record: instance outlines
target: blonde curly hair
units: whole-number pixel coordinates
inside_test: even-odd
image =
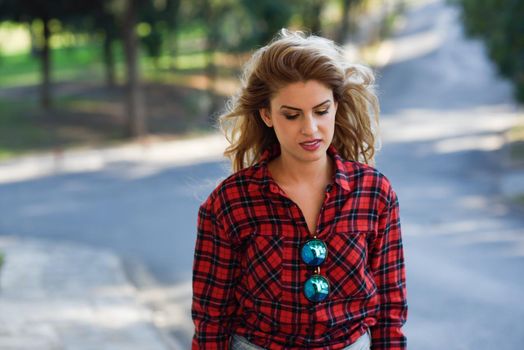
[[[335,117],[335,130],[332,143],[343,158],[368,164],[374,166],[375,145],[378,129],[379,107],[378,100],[374,92],[374,75],[370,68],[356,64],[350,64],[344,56],[344,50],[332,41],[318,36],[307,35],[302,32],[284,29],[267,45],[255,51],[244,67],[240,91],[230,99],[226,105],[226,112],[218,117],[219,126],[230,144],[223,154],[231,160],[233,171],[237,171],[254,164],[266,148],[278,142],[274,129],[266,126],[261,118],[259,110],[263,108],[269,108],[271,99],[279,89],[291,83],[315,80],[331,88],[338,107]]]

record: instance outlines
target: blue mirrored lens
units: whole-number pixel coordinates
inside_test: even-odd
[[[330,288],[328,280],[324,277],[320,275],[314,275],[308,279],[305,284],[304,291],[305,295],[307,299],[313,302],[319,302],[325,300],[329,293]]]
[[[305,243],[301,251],[301,255],[303,260],[307,265],[312,266],[317,266],[321,264],[326,259],[327,253],[327,248],[323,241],[317,239],[313,239]]]

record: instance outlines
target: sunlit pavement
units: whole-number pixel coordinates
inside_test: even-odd
[[[522,213],[509,208],[500,196],[501,181],[507,169],[501,167],[502,132],[516,122],[519,113],[512,103],[510,85],[496,78],[495,69],[487,62],[480,42],[464,40],[458,22],[458,13],[440,1],[428,1],[426,5],[417,7],[410,13],[404,29],[395,41],[395,51],[378,84],[382,92],[384,147],[378,158],[378,168],[390,178],[399,196],[406,257],[408,283],[409,315],[406,331],[411,349],[521,349],[524,345],[524,326],[520,321],[524,315],[524,307],[521,302],[524,291],[524,220]]]
[[[1,273],[0,300],[0,349],[9,350],[44,350],[67,349],[86,350],[90,349],[165,350],[173,347],[171,338],[157,330],[152,324],[152,312],[137,300],[136,289],[125,276],[119,258],[109,251],[91,249],[75,244],[67,244],[27,238],[23,239],[3,236],[0,239],[0,250],[6,254],[6,261]]]
[[[59,152],[48,152],[40,154],[19,157],[8,161],[0,162],[0,184],[32,180],[47,176],[80,173],[98,172],[113,166],[117,163],[130,165],[122,175],[128,179],[145,177],[153,175],[169,167],[190,165],[197,162],[214,161],[221,157],[227,141],[218,132],[196,138],[158,142],[154,141],[139,141],[118,146],[70,150]]]
[[[411,350],[455,349],[498,350],[521,349],[524,343],[524,307],[520,301],[524,292],[524,219],[499,196],[505,169],[500,167],[502,132],[515,123],[519,115],[512,101],[510,85],[496,77],[494,68],[487,60],[479,42],[464,40],[458,22],[458,13],[442,1],[416,1],[400,33],[391,43],[393,50],[387,66],[380,73],[377,86],[382,107],[382,149],[377,156],[377,168],[390,179],[399,196],[407,266],[409,309],[409,319],[405,328]],[[158,144],[156,157],[148,156],[150,149],[135,145],[132,151],[110,155],[110,151],[95,151],[95,155],[74,157],[50,155],[45,167],[19,163],[10,166],[19,166],[17,176],[0,171],[0,211],[10,214],[0,217],[0,233],[78,241],[96,247],[109,248],[122,256],[135,282],[141,287],[140,299],[155,310],[155,323],[175,336],[184,348],[188,348],[192,332],[190,314],[192,257],[198,205],[228,171],[224,162],[219,161],[223,144],[214,136],[204,141],[174,146],[168,153]],[[185,160],[175,160],[178,154]],[[192,158],[197,149],[199,156]]]

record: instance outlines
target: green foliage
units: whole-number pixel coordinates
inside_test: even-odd
[[[0,270],[1,270],[4,264],[5,260],[5,256],[3,252],[1,250],[0,252]]]
[[[159,58],[162,53],[163,44],[168,41],[169,36],[174,34],[178,24],[178,13],[181,0],[163,0],[161,1],[148,1],[142,2],[139,12],[139,23],[148,25],[148,32],[144,35],[141,36],[141,41],[148,55],[154,58]]]
[[[524,102],[524,1],[520,0],[452,0],[461,7],[463,20],[467,34],[481,38],[485,41],[489,55],[497,65],[500,73],[513,81],[515,85],[515,93],[518,100]]]
[[[251,37],[247,40],[244,41],[252,47],[265,44],[282,28],[286,26],[291,18],[294,9],[291,2],[288,1],[284,2],[279,0],[262,0],[256,1],[246,0],[242,0],[242,3],[246,10],[249,16],[249,22],[252,23]]]

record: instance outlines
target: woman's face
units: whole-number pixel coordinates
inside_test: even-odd
[[[273,127],[281,147],[281,155],[303,162],[314,161],[326,156],[326,151],[333,139],[337,106],[332,90],[316,80],[309,80],[305,82],[292,83],[280,89],[270,101],[270,110],[264,109],[260,110],[261,117],[267,126]]]

